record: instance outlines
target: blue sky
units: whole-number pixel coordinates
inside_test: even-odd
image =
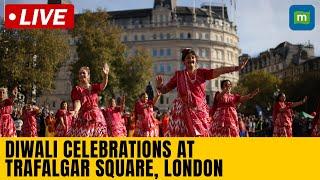
[[[315,45],[315,54],[320,57],[320,0],[236,0],[236,11],[231,12],[231,19],[235,21],[238,27],[238,33],[240,40],[240,47],[243,53],[247,53],[254,56],[261,52],[273,47],[284,41],[288,41],[292,43],[307,43],[308,41]],[[154,0],[70,0],[74,3],[77,13],[82,12],[83,9],[89,9],[93,10],[99,7],[104,8],[109,11],[120,10],[134,9],[149,8],[153,7]],[[289,29],[289,10],[290,6],[295,4],[296,5],[310,4],[314,6],[316,10],[316,23],[315,28],[311,31],[293,31]],[[6,0],[6,3],[43,3],[47,0]],[[177,0],[179,6],[193,6],[193,0]],[[220,3],[224,2],[229,7],[231,0],[212,0],[213,3]],[[203,2],[207,2],[210,0],[196,0],[196,6],[200,6]],[[3,14],[3,0],[1,3],[0,13]]]

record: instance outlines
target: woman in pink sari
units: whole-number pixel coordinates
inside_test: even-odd
[[[284,93],[280,93],[277,98],[273,108],[273,117],[274,127],[273,136],[276,137],[292,137],[292,110],[291,108],[301,105],[305,103],[307,99],[307,97],[305,97],[302,101],[298,102],[286,102],[286,97]]]
[[[148,100],[148,96],[147,93],[142,93],[139,97],[140,99],[136,102],[135,107],[134,114],[135,112],[135,122],[136,120],[135,127],[134,136],[137,137],[157,137],[159,136],[159,132],[157,129],[157,121],[155,117],[154,116],[153,106],[155,105],[158,100],[161,94],[157,92],[156,98],[155,96],[153,100]]]
[[[105,118],[107,122],[108,130],[109,131],[108,135],[114,137],[125,137],[127,136],[127,132],[124,119],[122,116],[122,112],[124,111],[125,105],[125,99],[124,95],[121,99],[121,101],[120,106],[117,106],[116,101],[114,98],[111,98],[108,104],[109,104],[109,107],[103,110],[103,113]]]
[[[216,105],[213,115],[210,128],[210,132],[211,136],[218,137],[239,137],[239,125],[237,113],[236,108],[237,104],[248,100],[254,97],[259,91],[259,89],[258,89],[251,93],[247,95],[243,96],[241,96],[237,94],[232,94],[231,92],[231,88],[232,86],[231,81],[227,80],[223,80],[222,82],[221,80],[221,86],[222,92],[217,94],[214,104]]]
[[[23,119],[23,123],[21,135],[23,137],[38,137],[38,133],[37,122],[36,116],[39,114],[40,110],[38,107],[30,104],[27,104],[24,108],[22,118]]]
[[[60,137],[66,137],[67,135],[67,133],[71,126],[73,119],[73,112],[69,111],[68,110],[68,104],[66,101],[62,101],[60,107],[60,108],[57,112],[55,116],[56,120],[55,136]]]
[[[108,135],[107,127],[105,119],[102,112],[99,108],[98,103],[98,94],[104,90],[107,85],[108,79],[109,68],[106,63],[102,71],[103,73],[104,79],[102,83],[98,84],[90,84],[90,71],[89,67],[84,67],[80,68],[79,73],[79,84],[75,87],[73,89],[71,93],[71,98],[74,104],[74,121],[72,126],[67,133],[68,136],[77,137],[107,137]]]
[[[12,119],[11,115],[13,108],[14,101],[13,103],[13,101],[17,95],[17,88],[14,89],[12,95],[13,93],[13,96],[9,98],[8,97],[7,88],[0,88],[0,137],[16,137],[16,130],[13,119]]]
[[[318,110],[313,120],[312,126],[312,130],[311,135],[313,137],[320,137],[320,105],[318,109]]]
[[[190,49],[184,49],[182,52],[182,60],[186,68],[185,70],[180,71],[176,71],[175,74],[168,83],[164,86],[162,76],[158,76],[156,79],[157,88],[160,92],[164,94],[170,92],[172,89],[177,88],[178,97],[174,100],[173,104],[173,108],[171,110],[171,120],[167,129],[165,136],[183,137],[209,136],[208,126],[209,116],[209,111],[205,97],[206,96],[205,89],[205,82],[218,77],[222,74],[228,73],[241,70],[247,62],[247,60],[243,62],[240,66],[228,67],[223,67],[215,69],[201,69],[196,67],[197,57],[194,51]]]

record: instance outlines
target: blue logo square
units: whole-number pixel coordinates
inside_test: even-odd
[[[314,29],[315,25],[315,10],[314,6],[310,5],[292,5],[289,10],[289,25],[290,29],[295,30],[310,30]]]

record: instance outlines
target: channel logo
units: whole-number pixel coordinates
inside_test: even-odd
[[[52,5],[44,4],[7,4],[5,7],[5,28],[24,29],[72,29],[74,26],[74,6],[71,4],[56,4]]]
[[[315,25],[315,8],[311,5],[293,5],[290,7],[289,14],[289,25],[290,29],[295,30],[310,30],[314,29]]]

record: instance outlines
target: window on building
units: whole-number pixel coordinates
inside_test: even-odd
[[[191,33],[188,33],[188,39],[191,39]]]
[[[156,40],[157,39],[157,35],[155,34],[153,34],[153,39]]]
[[[164,16],[162,15],[160,15],[160,22],[164,22]]]
[[[157,49],[153,49],[152,54],[155,58],[157,55]]]
[[[164,36],[161,32],[160,37],[160,39],[163,40],[164,38]]]
[[[167,67],[167,73],[171,73],[172,67],[171,69],[171,64],[168,64]]]
[[[141,35],[141,40],[144,41],[145,40],[145,36],[143,35]]]
[[[137,41],[138,41],[138,36],[136,35],[134,35],[134,40]]]
[[[180,39],[184,39],[184,33],[180,33]]]
[[[160,72],[163,73],[165,72],[165,68],[164,64],[160,64]]]
[[[166,37],[167,39],[171,39],[170,33],[167,33]]]
[[[199,39],[203,39],[203,36],[201,32],[199,35]]]
[[[160,56],[164,56],[164,49],[160,49]]]
[[[209,49],[205,49],[205,57],[207,57],[208,59],[209,55]]]
[[[217,51],[218,59],[222,59],[222,52],[219,50]]]
[[[169,104],[169,97],[167,97],[166,100],[166,104]]]
[[[126,34],[124,37],[124,42],[127,42],[128,40],[128,38]]]
[[[208,33],[205,33],[205,39],[207,40],[211,39],[210,38]]]
[[[164,104],[164,98],[162,94],[160,97],[160,104]]]
[[[171,49],[169,47],[167,50],[167,56],[171,56]]]

